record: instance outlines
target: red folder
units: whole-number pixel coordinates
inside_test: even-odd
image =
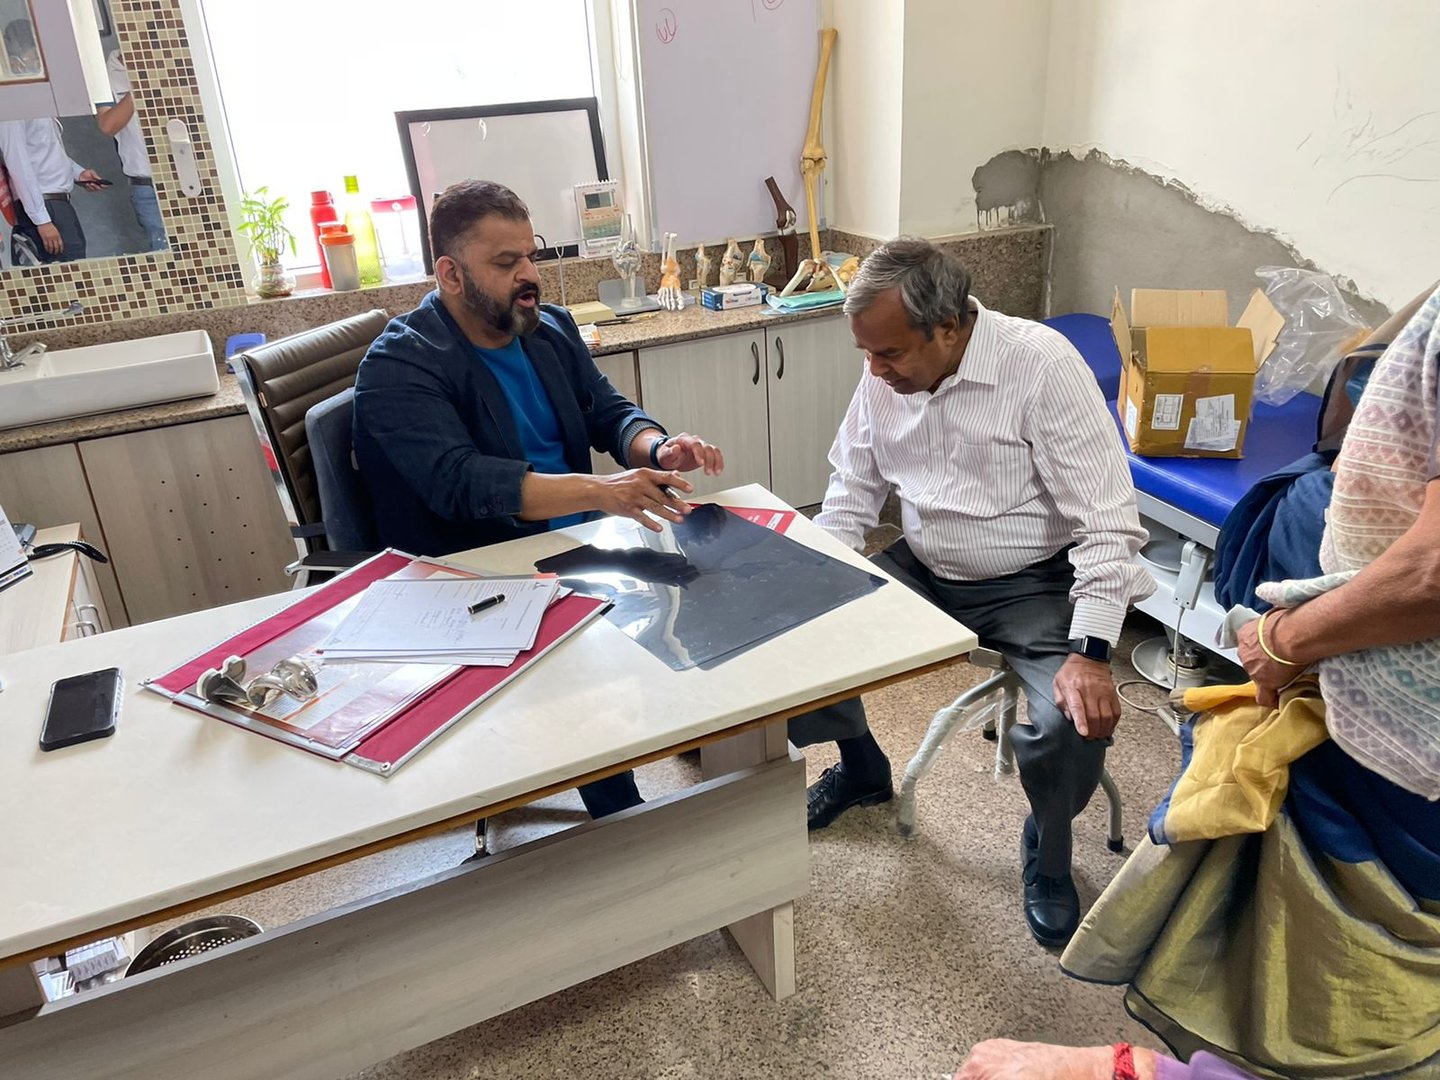
[[[365,736],[341,761],[388,776],[483,701],[605,610],[606,602],[576,593],[553,603],[541,623],[535,646],[508,667],[463,667],[438,682],[383,725]],[[446,566],[433,560],[421,560],[392,550],[383,552],[341,575],[267,619],[245,629],[172,670],[145,682],[146,687],[188,708],[308,750],[304,740],[266,722],[257,722],[240,711],[204,701],[193,692],[197,681],[208,668],[219,668],[227,657],[247,655],[362,592],[371,582],[399,574],[410,575],[427,566]]]

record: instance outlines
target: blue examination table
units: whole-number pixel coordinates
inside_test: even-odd
[[[1139,511],[1153,541],[1144,562],[1157,582],[1157,592],[1136,606],[1173,629],[1177,622],[1178,606],[1175,593],[1179,574],[1173,554],[1183,549],[1185,540],[1197,542],[1196,556],[1208,561],[1217,541],[1220,525],[1244,493],[1259,479],[1309,453],[1315,441],[1320,398],[1303,392],[1281,407],[1255,404],[1241,459],[1144,458],[1130,453],[1114,405],[1119,392],[1120,358],[1107,319],[1093,314],[1071,314],[1045,320],[1074,344],[1094,373],[1105,396],[1135,484]],[[1233,660],[1234,653],[1214,646],[1214,634],[1225,614],[1216,604],[1211,586],[1206,581],[1193,609],[1185,611],[1182,635],[1209,650]]]

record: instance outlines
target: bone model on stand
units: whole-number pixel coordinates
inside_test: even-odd
[[[821,139],[821,123],[823,100],[831,55],[838,35],[836,29],[828,28],[822,31],[821,53],[813,86],[807,134],[802,152],[801,172],[805,187],[811,250],[811,257],[800,263],[789,282],[781,292],[781,296],[789,296],[799,291],[816,292],[837,289],[843,294],[859,263],[858,258],[847,259],[840,268],[833,268],[825,258],[820,246],[818,224],[818,182],[828,160]],[[776,199],[777,212],[783,200]]]
[[[657,298],[662,307],[669,311],[680,311],[684,305],[684,299],[675,252],[677,233],[667,231],[664,235],[664,248],[662,260],[662,273]]]

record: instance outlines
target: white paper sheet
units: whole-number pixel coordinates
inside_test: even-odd
[[[355,607],[321,649],[327,659],[368,657],[413,660],[434,658],[435,662],[461,662],[456,656],[474,656],[477,663],[500,662],[504,656],[532,648],[545,610],[553,598],[558,584],[555,579],[464,579],[432,578],[416,580],[383,580],[369,586]],[[467,608],[484,598],[503,595],[503,602],[471,616]]]

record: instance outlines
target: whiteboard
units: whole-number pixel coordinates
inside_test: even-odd
[[[427,114],[397,113],[413,193],[419,202],[427,270],[434,265],[428,242],[428,223],[435,196],[453,183],[472,178],[498,182],[512,189],[529,207],[533,229],[550,248],[573,244],[581,234],[573,192],[574,185],[605,179],[600,168],[603,161],[593,131],[598,127],[592,99],[437,111]]]
[[[771,174],[797,215],[799,233],[809,229],[800,164],[819,49],[819,0],[634,0],[639,77],[655,236],[676,231],[683,246],[775,231],[775,207],[763,183]],[[823,179],[816,195],[823,206]]]

